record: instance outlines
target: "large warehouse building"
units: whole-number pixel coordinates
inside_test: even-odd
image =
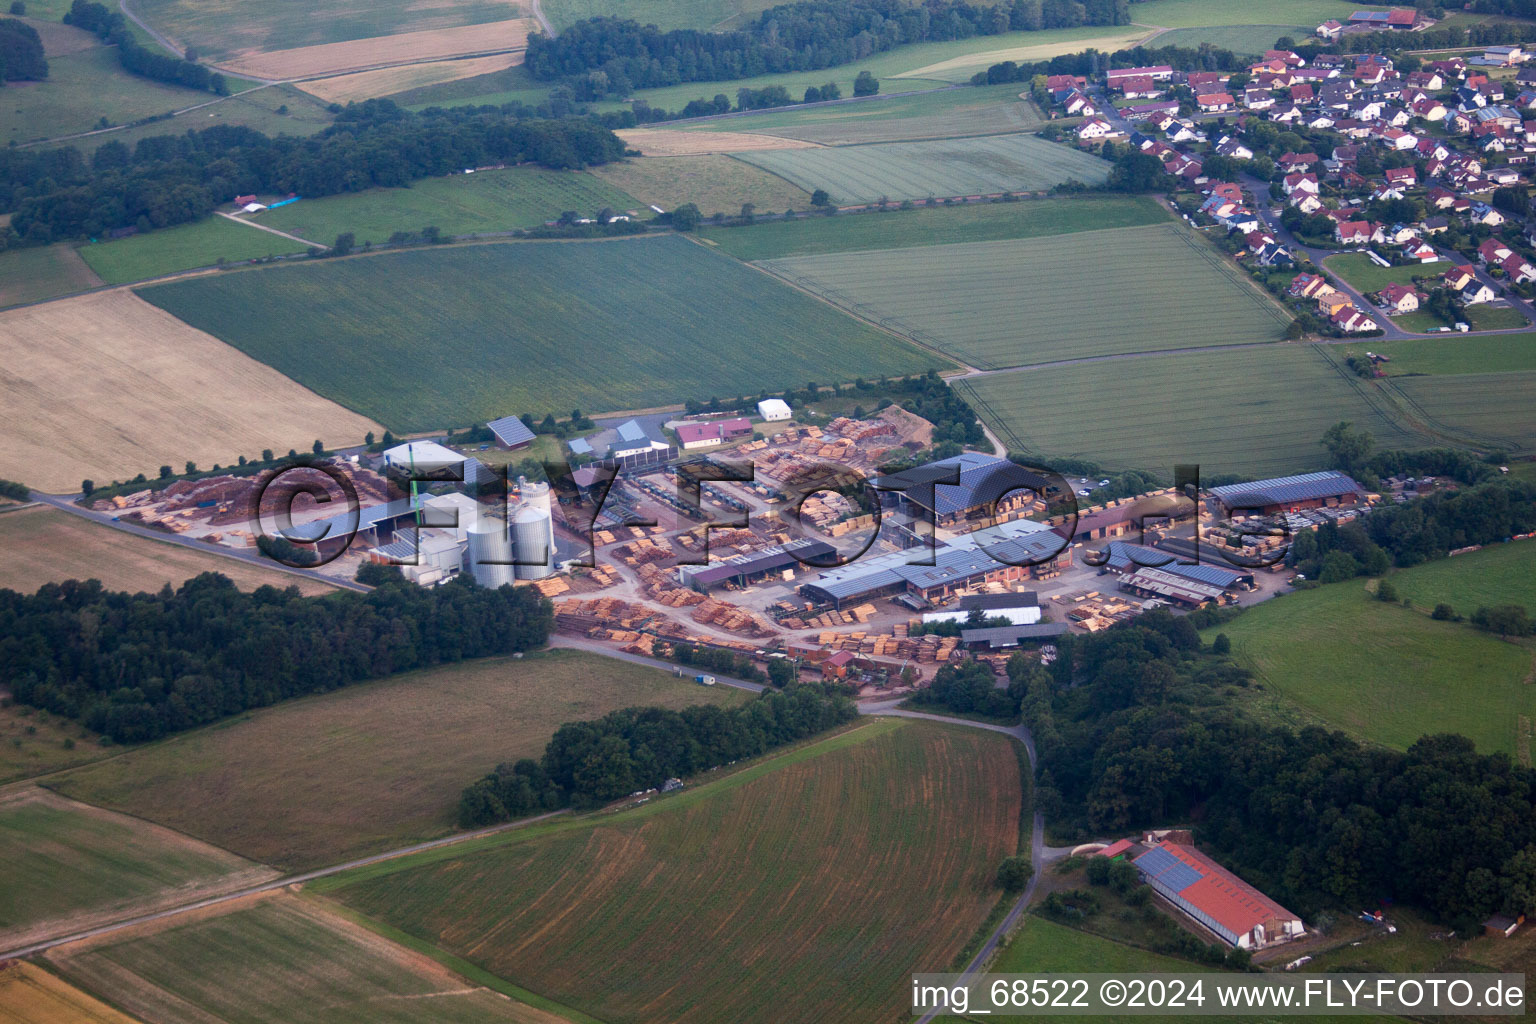
[[[1306,928],[1298,917],[1194,848],[1186,844],[1164,841],[1134,859],[1133,863],[1141,877],[1161,896],[1230,945],[1252,951],[1304,936]]]
[[[1001,457],[974,452],[965,452],[960,455],[882,477],[875,484],[890,494],[885,500],[890,506],[906,510],[915,519],[947,527],[969,520],[986,519],[992,515],[1028,505],[1043,495],[1048,483],[1044,478]],[[958,484],[943,482],[955,478],[957,473]],[[933,485],[930,498],[927,485]]]
[[[1358,503],[1364,500],[1367,490],[1343,472],[1326,471],[1210,488],[1208,493],[1220,503],[1222,513],[1229,516],[1234,512],[1250,515],[1264,514]]]

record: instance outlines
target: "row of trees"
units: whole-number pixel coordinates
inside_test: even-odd
[[[469,829],[571,804],[592,807],[641,790],[659,788],[668,778],[689,776],[813,736],[853,720],[858,712],[844,690],[805,683],[780,692],[770,691],[735,709],[703,704],[676,711],[658,708],[630,708],[611,713],[598,720],[563,724],[552,736],[540,761],[525,759],[500,766],[462,791],[459,807],[459,824]]]
[[[95,580],[49,584],[30,595],[0,589],[0,683],[17,701],[69,717],[122,743],[149,740],[278,701],[427,666],[529,649],[544,644],[554,624],[550,604],[528,588],[481,589],[465,576],[443,587],[381,586],[372,592],[303,597],[296,588],[262,587],[244,594],[225,576],[207,572],[172,590],[132,594],[107,591]]]
[[[40,36],[33,27],[15,18],[0,18],[0,85],[5,81],[38,80],[46,79],[48,75],[48,66]]]
[[[675,85],[683,82],[735,80],[767,74],[810,71],[845,65],[900,46],[921,42],[953,40],[1020,30],[1129,23],[1126,0],[1016,0],[995,6],[970,4],[967,0],[927,0],[919,5],[900,0],[807,0],[772,7],[739,31],[662,30],[627,19],[603,17],[576,22],[554,38],[538,33],[530,38],[525,65],[536,80],[568,82],[577,100],[628,96],[634,89]]]
[[[229,90],[224,76],[193,60],[162,53],[140,44],[132,32],[125,17],[121,12],[91,0],[75,0],[63,17],[64,23],[95,33],[104,41],[116,46],[120,65],[132,74],[220,95],[229,95]]]
[[[1160,610],[1098,635],[1063,639],[1053,671],[1033,677],[1022,705],[1041,759],[1039,804],[1066,832],[1089,836],[1197,819],[1199,838],[1240,874],[1306,917],[1326,908],[1368,906],[1385,899],[1416,904],[1454,926],[1470,927],[1495,910],[1536,913],[1536,775],[1502,755],[1479,755],[1469,740],[1455,735],[1425,736],[1404,752],[1364,747],[1342,733],[1313,728],[1294,731],[1244,721],[1221,696],[1228,687],[1248,684],[1247,673],[1212,650],[1203,649],[1193,624]]]
[[[1060,55],[1047,60],[1021,63],[1010,61],[1000,62],[973,76],[970,82],[974,85],[1003,84],[1013,82],[1034,82],[1035,78],[1045,76],[1066,74],[1089,77],[1102,74],[1110,68],[1147,66],[1161,64],[1188,71],[1246,71],[1249,61],[1230,50],[1207,45],[1195,48],[1173,46],[1159,47],[1137,47],[1107,53],[1091,48],[1076,53]]]
[[[526,119],[496,108],[458,108],[408,112],[387,101],[372,100],[343,109],[334,124],[312,138],[269,137],[246,127],[228,126],[142,139],[132,149],[116,139],[97,148],[89,162],[73,147],[50,150],[13,149],[0,151],[0,209],[12,211],[11,228],[24,239],[38,243],[132,227],[147,231],[208,216],[215,205],[242,193],[326,195],[381,186],[400,187],[425,177],[446,175],[471,167],[529,162],[556,169],[585,167],[622,158],[625,146],[612,132],[593,121]]]

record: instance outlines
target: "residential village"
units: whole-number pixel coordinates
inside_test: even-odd
[[[1183,70],[1167,65],[1108,69],[1099,79],[1068,75],[1041,76],[1033,90],[1055,117],[1081,118],[1074,126],[1055,126],[1047,132],[1085,148],[1128,147],[1156,158],[1171,178],[1171,202],[1190,222],[1215,232],[1218,242],[1295,311],[1307,336],[1402,335],[1518,329],[1529,323],[1536,279],[1536,229],[1529,220],[1529,183],[1536,139],[1536,56],[1517,44],[1446,54],[1334,52],[1341,37],[1387,29],[1411,32],[1434,24],[1417,11],[1356,12],[1346,24],[1331,20],[1317,27],[1314,40],[1267,52],[1244,71]],[[1394,280],[1365,287],[1323,260],[1338,253],[1354,253],[1384,273],[1357,276]]]

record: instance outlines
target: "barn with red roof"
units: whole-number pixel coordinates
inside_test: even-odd
[[[1141,876],[1159,895],[1228,944],[1243,949],[1256,950],[1304,936],[1306,931],[1301,919],[1193,847],[1175,842],[1162,842],[1132,861]]]

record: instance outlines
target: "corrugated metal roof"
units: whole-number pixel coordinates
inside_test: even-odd
[[[1181,899],[1236,935],[1242,935],[1271,920],[1298,920],[1297,916],[1192,847],[1166,841],[1134,860],[1136,867],[1149,877],[1155,877]]]
[[[1210,488],[1209,492],[1229,507],[1258,507],[1353,494],[1362,494],[1366,490],[1346,474],[1335,471],[1325,471],[1239,484],[1226,485]]]
[[[496,437],[499,443],[508,447],[533,441],[534,434],[521,419],[515,416],[508,416],[490,422],[486,424]]]
[[[848,565],[826,571],[810,584],[834,599],[839,600],[905,583],[924,589],[962,580],[997,569],[1008,563],[1021,564],[1030,558],[1041,560],[1062,550],[1064,542],[1061,536],[1043,524],[1027,520],[1017,520],[973,532],[934,549],[932,566],[910,564],[923,558],[924,552],[914,549],[861,558]]]
[[[650,439],[637,420],[632,419],[616,427],[619,439],[625,441],[636,442]]]
[[[1005,495],[1023,488],[1042,488],[1047,484],[1044,479],[1005,458],[974,452],[966,452],[952,458],[941,460],[881,478],[877,485],[886,487],[943,480],[952,471],[958,469],[958,484],[938,483],[934,490],[934,513],[943,516],[992,503]]]
[[[961,640],[966,643],[987,642],[999,647],[999,641],[1016,643],[1019,639],[1053,637],[1065,634],[1069,629],[1068,623],[1035,623],[997,627],[990,627],[961,630]]]

